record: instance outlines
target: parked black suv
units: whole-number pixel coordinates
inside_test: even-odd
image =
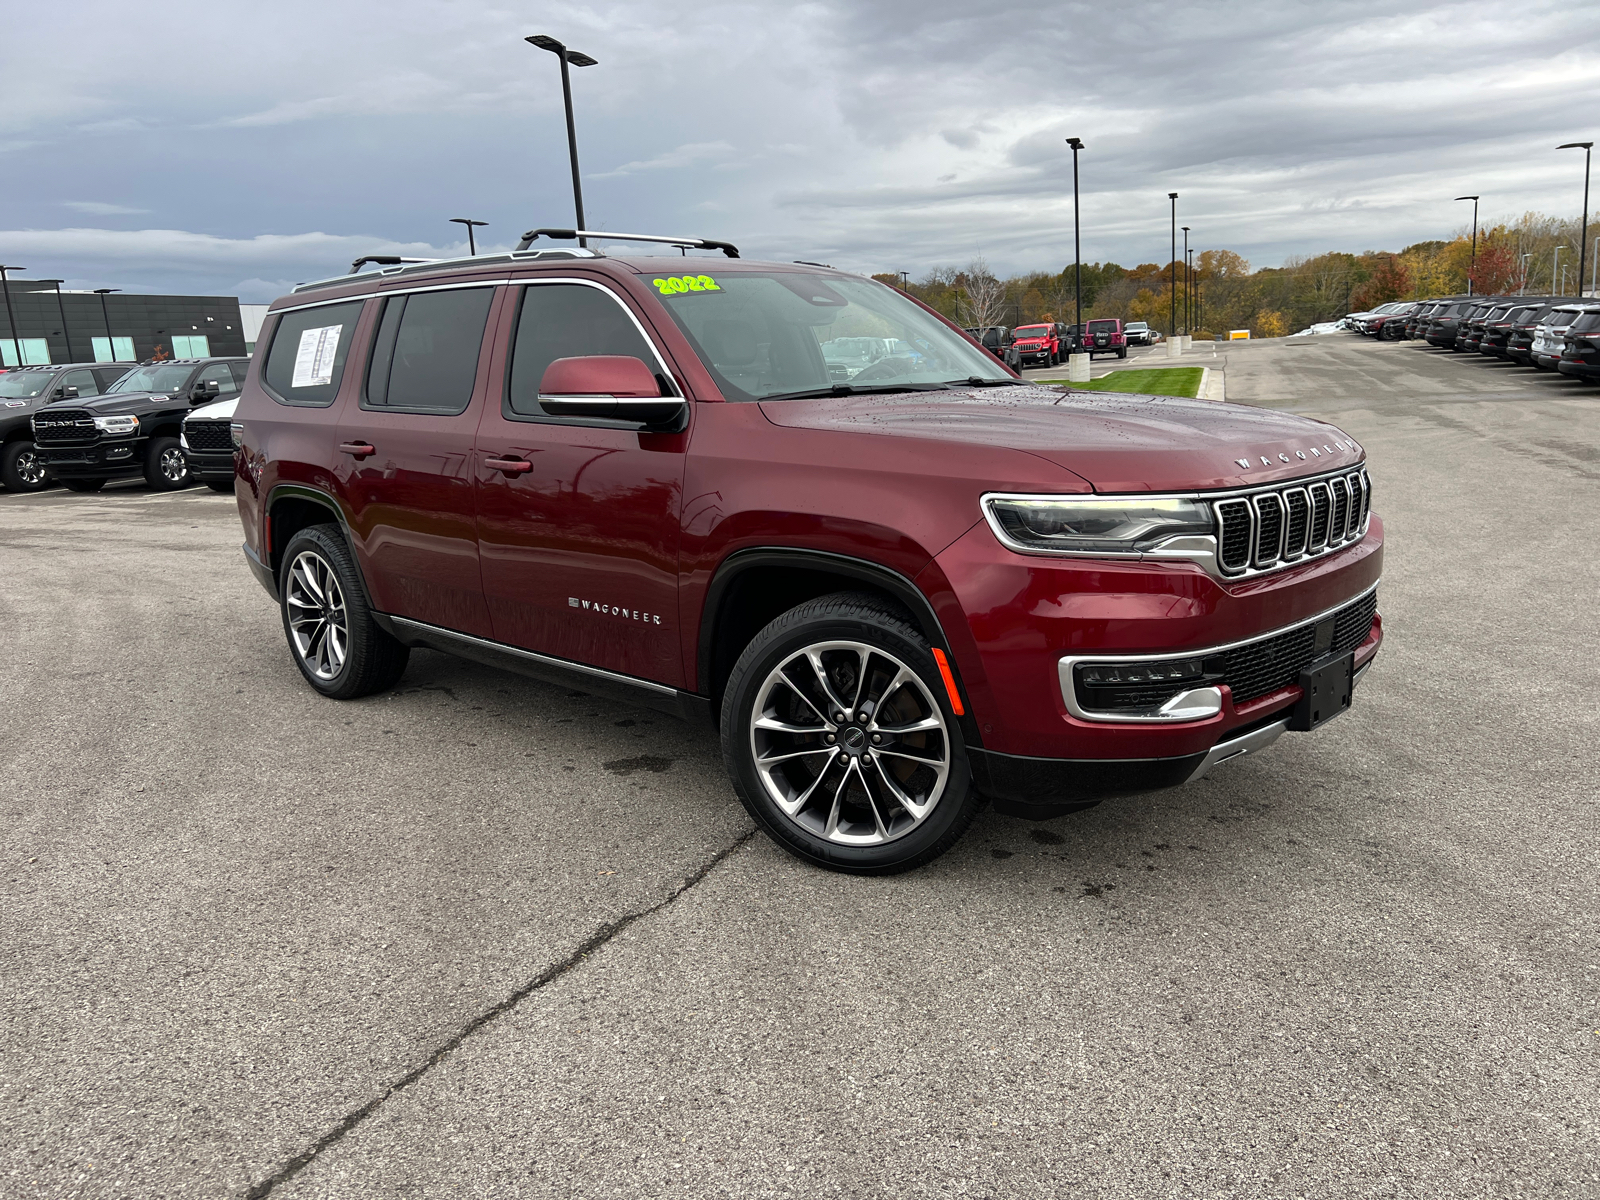
[[[15,368],[0,374],[0,487],[12,492],[29,492],[44,489],[49,481],[34,445],[30,421],[33,415],[51,403],[97,396],[130,370],[130,365],[58,364],[46,366]]]
[[[237,393],[250,360],[212,358],[147,362],[124,375],[107,392],[87,404],[52,407],[32,420],[34,440],[40,459],[49,475],[71,490],[83,492],[98,491],[108,479],[142,474],[153,490],[172,490],[190,483],[188,463],[180,444],[181,421],[192,406]]]

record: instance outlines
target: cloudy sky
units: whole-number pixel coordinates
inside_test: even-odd
[[[1297,253],[1391,248],[1451,233],[1471,216],[1452,196],[1482,192],[1485,217],[1579,210],[1583,155],[1553,147],[1600,134],[1600,24],[1584,3],[1550,2],[1072,4],[887,0],[785,4],[700,0],[501,6],[476,0],[275,0],[270,4],[74,1],[13,9],[0,50],[0,260],[79,286],[272,298],[297,281],[339,272],[360,252],[448,255],[466,249],[450,216],[488,220],[482,244],[503,248],[525,229],[573,221],[556,61],[521,38],[549,32],[600,61],[573,74],[587,211],[592,227],[732,239],[751,257],[822,260],[855,271],[926,270],[983,256],[1000,272],[1060,267],[1072,257],[1070,135],[1082,136],[1084,258],[1129,264],[1166,260],[1170,190],[1197,246],[1233,248],[1263,266]]]

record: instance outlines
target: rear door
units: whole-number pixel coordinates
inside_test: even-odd
[[[337,429],[336,472],[373,602],[380,611],[480,637],[493,636],[478,561],[473,471],[473,442],[487,380],[490,339],[486,336],[496,289],[493,285],[442,286],[384,297],[356,403],[347,406]]]
[[[597,355],[636,356],[664,381],[672,374],[631,306],[607,285],[588,279],[556,278],[519,285],[507,305],[506,362],[496,368],[496,395],[485,405],[477,439],[478,531],[484,587],[496,639],[514,646],[674,686],[683,686],[677,602],[678,542],[687,433],[658,433],[618,420],[549,416],[538,402],[539,384],[547,366],[557,358]]]

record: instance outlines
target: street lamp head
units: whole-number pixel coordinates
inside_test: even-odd
[[[1168,199],[1174,200],[1178,198],[1179,194],[1176,192],[1168,193]]]
[[[564,52],[566,48],[561,42],[547,35],[542,34],[525,37],[525,41],[538,48],[559,54]]]
[[[1582,141],[1563,144],[1557,147],[1558,149],[1577,148],[1589,149],[1595,144],[1591,141]]]
[[[1181,229],[1186,233],[1190,232],[1191,227],[1183,226]]]
[[[1482,198],[1477,195],[1467,195],[1465,196],[1459,196],[1454,199],[1457,201],[1471,200],[1476,201]]]
[[[460,223],[466,226],[475,227],[487,226],[488,222],[464,218],[452,218],[448,220],[452,223]]]
[[[1084,149],[1084,144],[1080,138],[1073,137],[1065,139],[1067,144],[1075,151]]]
[[[105,295],[119,292],[123,289],[115,288],[102,288],[100,289],[93,289],[94,294]]]
[[[584,53],[573,50],[568,50],[565,56],[568,63],[575,66],[584,67],[598,65],[596,59]]]

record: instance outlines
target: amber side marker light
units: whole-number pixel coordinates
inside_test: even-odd
[[[953,675],[946,657],[942,650],[934,648],[932,652],[945,686],[952,710],[957,717],[965,716],[964,707],[958,693]]]

